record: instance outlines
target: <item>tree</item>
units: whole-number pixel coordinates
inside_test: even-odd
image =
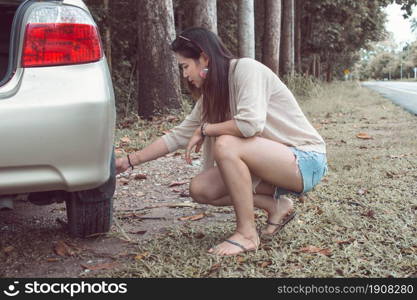
[[[281,67],[280,71],[281,75],[290,75],[290,76],[294,74],[294,21],[295,17],[294,10],[294,0],[283,0],[282,17],[282,26],[281,30],[282,34],[281,43],[281,50],[280,57]]]
[[[264,8],[265,10],[265,18],[263,39],[262,48],[262,62],[278,75],[279,74],[280,50],[281,24],[281,13],[282,5],[281,0],[266,0]]]
[[[301,50],[302,38],[302,18],[304,6],[304,0],[295,0],[295,32],[294,36],[295,65],[296,72],[300,74],[302,73],[302,54]]]
[[[110,20],[111,20],[110,14],[111,14],[109,3],[109,0],[104,0],[104,6],[105,14],[107,22],[106,21],[107,25],[105,29],[105,36],[106,54],[107,60],[110,70],[112,69],[112,51],[111,38],[111,24]]]
[[[239,22],[238,30],[239,42],[239,57],[246,57],[255,58],[255,38],[254,15],[254,4],[253,0],[239,0],[239,7],[238,5],[239,13],[239,18],[238,16]]]
[[[342,70],[353,66],[358,57],[357,52],[362,48],[366,48],[373,41],[381,40],[384,36],[384,24],[385,18],[382,8],[381,2],[377,0],[362,2],[350,0],[326,0],[318,1],[310,0],[305,2],[304,11],[303,32],[307,33],[303,39],[302,51],[305,57],[310,57],[317,62],[319,57],[320,62],[319,66],[312,64],[316,69],[324,69],[327,81],[331,81],[336,70],[338,74],[342,74]]]
[[[216,0],[193,0],[194,5],[194,18],[193,22],[194,26],[204,27],[212,31],[217,34],[217,9]]]
[[[170,44],[175,38],[175,32],[173,14],[173,7],[172,0],[161,0],[157,1],[145,0],[138,0],[138,51],[137,55],[138,77],[138,112],[140,116],[148,119],[156,113],[166,113],[171,109],[176,109],[180,107],[180,101],[181,97],[180,90],[179,72],[177,63],[173,53],[170,49]]]

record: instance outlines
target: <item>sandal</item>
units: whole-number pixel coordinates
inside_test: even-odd
[[[276,227],[272,233],[265,233],[262,235],[266,236],[270,236],[274,235],[283,229],[285,225],[289,223],[292,219],[293,220],[296,215],[296,212],[293,211],[293,212],[288,213],[281,221],[280,223],[273,223],[268,220],[267,219],[267,224],[270,225],[274,226]]]
[[[224,241],[226,242],[242,249],[243,250],[236,253],[226,255],[222,255],[216,254],[214,255],[221,256],[233,256],[241,254],[247,252],[251,251],[255,251],[255,253],[258,249],[260,244],[260,240],[258,236],[257,241],[257,243],[253,242],[255,246],[254,248],[247,248],[245,247],[241,244],[235,241],[227,239],[227,240]],[[214,250],[217,246],[210,248]],[[209,253],[211,254],[210,251]]]

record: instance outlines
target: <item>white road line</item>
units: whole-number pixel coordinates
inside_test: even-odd
[[[378,85],[373,85],[376,86],[383,88],[394,90],[399,91],[404,93],[408,93],[417,95],[417,92],[408,91],[400,89],[389,87]]]

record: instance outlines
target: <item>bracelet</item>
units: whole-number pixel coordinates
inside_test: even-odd
[[[200,130],[201,128],[201,134],[203,138],[207,136],[206,129],[206,128],[208,125],[208,123],[206,122],[202,124]]]
[[[132,165],[129,155],[130,154],[127,155],[128,163],[129,165],[132,170],[134,169],[133,163]]]

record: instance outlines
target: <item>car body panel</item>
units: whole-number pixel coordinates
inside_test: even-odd
[[[26,193],[42,191],[64,190],[70,192],[91,189],[102,185],[110,176],[110,161],[112,155],[116,114],[112,82],[105,57],[99,61],[92,63],[62,66],[27,68],[17,68],[12,78],[0,88],[0,195]],[[65,3],[87,9],[82,1],[71,0]],[[40,5],[42,2],[33,4]]]

